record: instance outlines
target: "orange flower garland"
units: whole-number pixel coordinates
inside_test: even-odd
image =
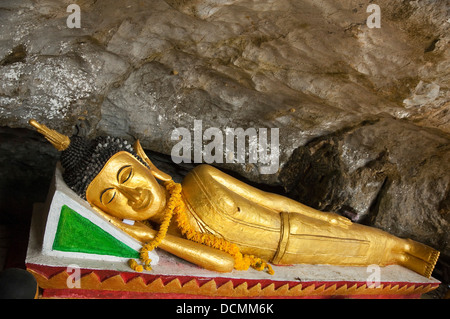
[[[132,269],[136,271],[142,271],[143,269],[151,270],[150,263],[151,261],[148,257],[148,252],[152,250],[158,246],[166,235],[171,220],[173,215],[182,234],[188,239],[228,253],[233,256],[235,263],[234,268],[238,270],[247,270],[250,266],[256,270],[261,271],[267,268],[270,275],[274,274],[272,267],[261,259],[252,255],[243,255],[239,250],[238,246],[223,239],[210,234],[199,233],[191,228],[185,212],[185,206],[181,196],[181,185],[172,180],[163,183],[171,196],[165,209],[164,219],[156,236],[153,241],[144,245],[140,251],[140,258],[144,265],[143,267],[134,260],[130,260],[129,264]]]
[[[261,259],[251,255],[243,255],[239,250],[238,246],[223,239],[210,234],[199,233],[191,228],[184,210],[180,210],[175,216],[175,219],[179,228],[184,236],[188,239],[228,253],[234,257],[235,261],[234,269],[239,270],[247,270],[250,266],[255,269],[261,271],[268,267],[268,274],[274,274],[272,267]]]

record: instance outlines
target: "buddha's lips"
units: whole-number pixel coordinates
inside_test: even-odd
[[[137,211],[142,210],[144,210],[150,205],[152,198],[150,190],[146,189],[142,189],[140,192],[140,196],[138,200],[138,201],[131,205],[132,208]]]

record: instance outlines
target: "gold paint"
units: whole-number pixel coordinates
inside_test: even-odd
[[[155,179],[150,171],[141,163],[128,152],[122,151],[111,157],[100,172],[89,185],[86,191],[86,198],[89,203],[101,210],[121,219],[129,219],[139,221],[159,217],[166,204],[166,191]]]
[[[246,184],[208,165],[200,165],[191,171],[185,178],[182,184],[182,197],[185,203],[190,226],[197,231],[214,235],[237,245],[243,254],[251,255],[280,264],[327,264],[349,266],[357,266],[399,264],[429,278],[440,253],[430,247],[409,239],[402,239],[375,228],[353,223],[346,218],[334,213],[321,212],[283,196],[262,191]],[[121,223],[122,218],[140,221],[149,219],[157,223],[161,223],[167,200],[167,191],[154,179],[169,180],[170,176],[159,171],[146,156],[138,142],[135,146],[137,151],[150,167],[149,169],[130,154],[126,152],[119,152],[110,158],[101,171],[87,188],[86,197],[90,204],[118,227],[144,243],[154,238],[156,232],[139,221],[132,226]],[[231,271],[233,262],[230,256],[217,250],[171,235],[167,235],[160,247],[182,258],[208,269],[219,271]],[[30,124],[39,129],[54,146],[60,149],[68,146],[69,139],[31,120]]]
[[[229,254],[191,241],[180,237],[169,234],[167,234],[158,247],[172,254],[206,269],[219,272],[229,272],[233,270],[234,266],[234,260]],[[143,243],[152,241],[158,232],[142,222],[138,221],[133,225],[129,225],[122,222],[121,219],[117,218],[106,213],[94,206],[94,209],[101,215],[111,223],[134,238],[142,242]]]
[[[243,253],[250,254],[281,264],[328,264],[348,266],[366,266],[372,264],[383,266],[390,264],[400,264],[429,278],[440,253],[430,247],[408,239],[402,239],[375,228],[353,223],[346,218],[336,214],[318,211],[288,198],[280,195],[265,192],[250,186],[208,165],[200,165],[190,172],[183,181],[183,193],[187,206],[192,217],[191,222],[200,230],[210,232],[238,245]]]
[[[356,224],[337,214],[318,211],[285,197],[256,189],[208,165],[200,165],[188,174],[183,181],[183,194],[191,226],[198,231],[209,233],[238,245],[243,254],[251,254],[278,264],[326,264],[355,266],[401,264],[429,278],[438,255],[436,251],[429,247],[413,241],[396,237],[378,229]],[[121,223],[120,219],[149,220],[159,221],[166,202],[166,194],[151,172],[131,155],[125,152],[119,152],[112,157],[89,186],[86,193],[86,198],[94,207],[119,219],[117,226],[144,243],[155,236],[153,232],[139,224],[132,226]],[[207,265],[209,257],[211,263],[221,262],[213,257],[217,251],[213,252],[204,245],[187,245],[189,241],[176,241],[174,252],[182,258],[192,260],[197,264],[200,259],[206,269],[216,269],[217,265]],[[170,236],[165,241],[174,243],[176,236]],[[168,248],[161,245],[162,250]],[[106,196],[107,192],[114,192]]]
[[[42,134],[57,150],[62,151],[68,148],[70,144],[70,139],[66,136],[57,132],[54,130],[50,129],[46,126],[37,122],[36,120],[32,119],[29,122],[29,124],[36,128],[38,132]]]
[[[158,179],[164,181],[168,181],[173,180],[171,176],[159,170],[151,161],[147,156],[142,148],[141,144],[140,143],[138,139],[133,146],[133,147],[136,152],[149,166],[153,175]]]

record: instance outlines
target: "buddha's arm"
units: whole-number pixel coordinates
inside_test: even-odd
[[[218,250],[192,241],[168,234],[166,236],[162,241],[158,247],[187,261],[209,270],[220,272],[229,272],[233,270],[234,266],[234,260],[232,256],[227,253]],[[124,223],[119,219],[109,215],[100,210],[95,207],[93,207],[97,212],[111,223],[134,238],[143,243],[151,241],[155,237],[157,232],[151,228],[140,222],[137,222],[133,225],[129,225]]]
[[[344,217],[334,213],[328,213],[322,212],[280,195],[263,191],[246,184],[211,166],[207,165],[201,165],[195,169],[200,178],[212,178],[219,183],[235,193],[262,206],[267,207],[277,212],[292,212],[302,214],[306,216],[330,222],[330,223],[342,226],[347,226],[351,225],[351,221]]]

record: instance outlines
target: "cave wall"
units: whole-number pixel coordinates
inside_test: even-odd
[[[280,168],[275,174],[260,174],[258,164],[216,164],[221,168],[232,171],[248,181],[279,188],[289,196],[319,209],[336,211],[359,222],[379,227],[399,236],[411,237],[433,246],[449,257],[450,187],[449,163],[450,155],[450,90],[449,9],[447,1],[375,1],[381,7],[381,28],[369,28],[367,24],[369,1],[350,0],[216,1],[135,1],[75,1],[80,7],[80,28],[69,28],[67,7],[72,1],[42,0],[4,1],[0,2],[0,127],[0,160],[5,177],[0,181],[2,221],[19,219],[20,211],[28,211],[31,203],[44,198],[58,154],[35,133],[27,130],[29,118],[33,118],[68,135],[78,131],[91,137],[106,134],[140,140],[146,150],[169,155],[175,143],[170,137],[173,130],[179,127],[193,128],[194,120],[201,120],[204,128],[279,128]]]

